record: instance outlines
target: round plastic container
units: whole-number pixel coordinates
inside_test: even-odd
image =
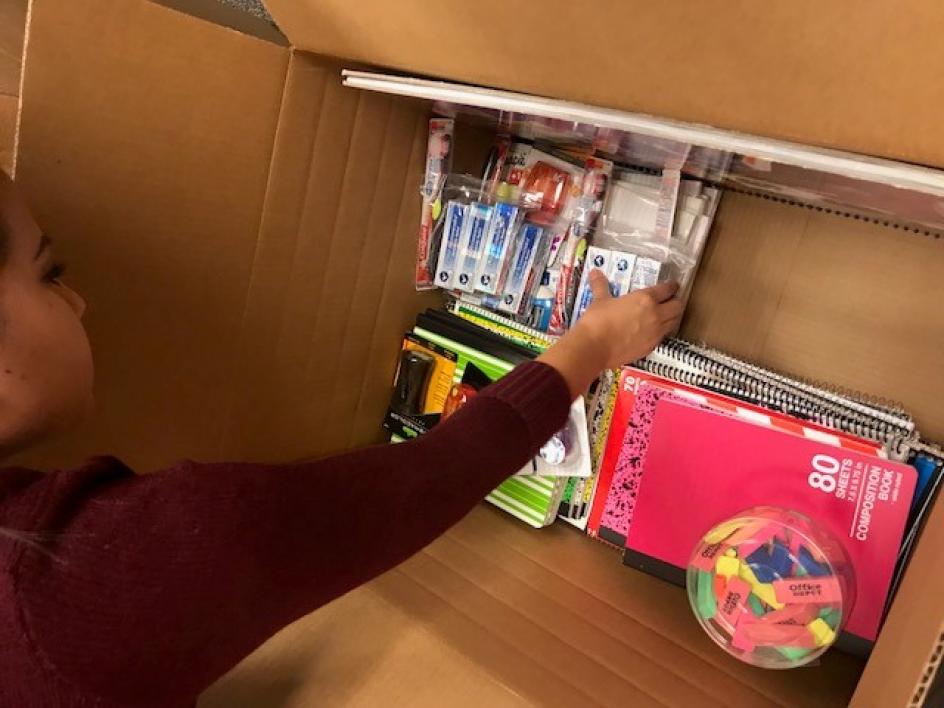
[[[692,609],[708,635],[729,654],[749,664],[770,669],[796,668],[814,661],[832,645],[843,627],[855,601],[855,583],[852,569],[842,545],[831,534],[802,514],[775,507],[757,507],[744,512],[708,531],[694,550],[687,571],[687,590]]]

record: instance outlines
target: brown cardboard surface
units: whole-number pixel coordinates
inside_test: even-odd
[[[424,104],[341,90],[335,64],[141,0],[35,1],[25,79],[19,178],[31,195],[41,222],[71,263],[73,281],[91,302],[88,322],[99,365],[99,414],[78,436],[24,460],[39,465],[68,463],[83,455],[111,451],[143,471],[181,456],[282,459],[336,450],[373,439],[387,398],[401,332],[429,299],[413,293],[411,279],[426,117]],[[475,691],[496,704],[614,704],[837,705],[852,695],[860,663],[833,652],[820,668],[797,673],[759,672],[729,661],[699,632],[679,590],[624,568],[612,553],[566,528],[534,533],[484,508],[400,569],[280,635],[206,697],[217,705],[258,705],[271,695],[305,706],[324,694],[337,704],[376,704],[388,697],[405,705],[435,705],[445,695]],[[728,194],[695,289],[685,333],[783,369],[902,399],[932,436],[944,432],[934,354],[941,350],[941,314],[931,296],[941,281],[941,242],[746,195]],[[940,507],[920,550],[862,685],[870,687],[895,674],[880,691],[888,706],[908,700],[941,616],[933,574],[944,543]],[[383,61],[385,49],[367,32],[362,52]],[[896,654],[892,641],[911,642],[910,654]]]
[[[281,32],[268,21],[258,16],[243,11],[229,4],[215,0],[151,0],[159,4],[185,13],[193,17],[210,22],[215,25],[229,28],[241,33],[246,34],[288,47],[288,41]]]
[[[944,279],[944,241],[863,221],[730,192],[725,195],[695,285],[682,336],[703,341],[742,357],[788,373],[880,398],[900,401],[916,418],[919,429],[930,439],[944,440],[944,378],[937,374],[944,349],[944,311],[935,295]]]
[[[287,630],[207,692],[201,707],[267,705],[379,705],[392,706],[493,705],[574,706],[834,706],[846,703],[856,682],[860,662],[835,652],[820,667],[804,671],[800,682],[794,673],[756,671],[720,653],[692,620],[683,592],[648,576],[621,568],[618,554],[562,525],[534,532],[492,508],[480,507],[458,526],[401,567]]]
[[[423,105],[349,91],[340,87],[338,66],[295,54],[290,64],[263,221],[242,325],[235,376],[231,385],[226,438],[221,453],[241,457],[301,456],[325,453],[380,439],[379,422],[389,398],[400,340],[426,299],[413,291],[412,270],[419,211],[417,186],[424,159],[428,115]]]
[[[854,708],[883,708],[887,706],[907,706],[914,708],[921,706],[944,653],[944,612],[941,601],[944,596],[944,506],[939,498],[935,508],[927,523],[867,668],[857,688],[853,703]],[[937,708],[930,701],[926,708]]]
[[[35,460],[49,464],[72,463],[96,451],[113,451],[144,471],[183,456],[217,458],[223,433],[222,405],[228,389],[255,252],[288,55],[285,49],[148,2],[93,0],[80,3],[35,0],[32,12],[25,76],[18,176],[42,223],[71,267],[70,279],[90,302],[86,321],[97,360],[98,413],[92,423]]]
[[[266,5],[290,40],[299,48],[419,74],[558,97],[806,143],[944,166],[944,144],[933,107],[944,103],[944,87],[938,79],[944,51],[937,31],[944,21],[944,5],[934,0],[913,0],[892,4],[879,0],[823,2],[807,0],[785,3],[694,3],[683,0],[649,3],[608,0],[588,5],[570,0],[552,0],[533,7],[494,0],[449,0],[432,8],[421,0],[390,2],[383,0],[266,0]]]
[[[0,5],[0,169],[10,173],[13,166],[13,157],[21,71],[21,64],[27,5],[27,0],[8,0]]]

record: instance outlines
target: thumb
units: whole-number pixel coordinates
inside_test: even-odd
[[[589,280],[594,302],[608,299],[611,297],[610,286],[608,280],[602,272],[598,269],[593,269],[589,275]]]

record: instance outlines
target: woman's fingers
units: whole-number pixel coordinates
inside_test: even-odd
[[[590,285],[593,297],[593,301],[598,302],[603,301],[611,297],[609,282],[605,275],[599,269],[593,269],[589,276]]]
[[[642,291],[649,293],[657,303],[664,303],[674,298],[679,289],[679,283],[672,281],[661,283]]]
[[[663,303],[659,307],[659,317],[661,322],[675,321],[680,319],[683,313],[683,304],[679,299],[675,298]]]

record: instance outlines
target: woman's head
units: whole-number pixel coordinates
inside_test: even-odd
[[[24,200],[8,177],[0,170],[0,454],[15,451],[77,424],[88,411],[92,400],[93,369],[90,348],[81,320],[85,307],[82,297],[61,283],[62,269],[53,258],[50,241],[34,220]]]

